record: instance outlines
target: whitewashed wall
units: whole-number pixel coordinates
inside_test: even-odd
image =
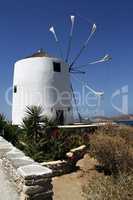
[[[37,105],[35,106],[41,105],[44,109],[44,114],[51,118],[55,118],[55,110],[64,109],[65,124],[73,122],[72,111],[71,100],[70,78],[69,69],[68,65],[63,62],[63,61],[56,58],[46,57],[33,57],[27,58],[16,62],[14,70],[14,77],[13,86],[17,86],[17,92],[13,94],[12,118],[13,124],[19,124],[22,122],[22,118],[25,116],[25,112],[26,106]],[[61,72],[54,72],[53,67],[53,62],[61,62]],[[67,91],[67,97],[65,94]],[[70,95],[68,100],[68,94]],[[66,97],[64,100],[64,96]]]

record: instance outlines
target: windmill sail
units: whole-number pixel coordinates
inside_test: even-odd
[[[53,26],[51,26],[49,30],[53,35],[57,44],[58,44],[58,46],[61,58],[63,58],[63,55],[61,47],[57,36],[55,30]]]
[[[53,26],[52,27],[51,26],[49,30],[53,35],[54,37],[56,42],[58,42],[58,39]]]
[[[69,72],[70,71],[72,67],[75,63],[79,57],[80,57],[84,50],[87,46],[89,41],[93,35],[96,31],[96,24],[93,24],[93,26],[90,34],[86,41],[84,43],[79,52],[72,62],[70,66]]]
[[[90,64],[95,64],[109,61],[112,59],[111,56],[110,57],[107,53],[102,59],[89,63]]]
[[[83,65],[77,66],[72,68],[71,70],[80,70],[80,69],[85,67],[89,65],[97,64],[110,61],[112,58],[110,55],[106,54],[104,57],[98,60],[91,62],[88,63]]]
[[[71,45],[73,33],[74,26],[75,20],[75,16],[70,16],[71,20],[71,27],[69,37],[68,47],[67,52],[66,58],[66,62],[68,62],[69,57],[71,49]]]

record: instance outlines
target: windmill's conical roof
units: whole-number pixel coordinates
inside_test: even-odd
[[[41,49],[39,50],[35,53],[30,56],[26,57],[28,58],[37,57],[50,57],[52,56],[48,55],[48,53],[44,51],[42,50],[44,49]]]

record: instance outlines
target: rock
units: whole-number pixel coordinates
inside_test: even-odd
[[[43,179],[45,178],[39,178],[41,179],[33,180],[35,179],[29,180],[24,180],[24,184],[27,186],[39,185],[43,186],[47,183],[45,182],[50,183],[51,183],[51,179],[47,178]]]
[[[10,152],[6,153],[5,157],[7,157],[7,159],[12,160],[12,159],[23,158],[25,155],[22,153],[15,152],[13,153],[8,153]]]
[[[86,147],[87,146],[83,145],[77,148],[72,149],[69,151],[73,153],[77,152],[82,151],[86,149]]]
[[[53,192],[51,191],[47,191],[49,192],[44,192],[37,194],[36,194],[33,196],[32,196],[31,200],[52,200],[52,198]]]
[[[27,195],[33,196],[34,194],[48,192],[46,191],[52,190],[52,186],[53,187],[51,183],[45,183],[45,185],[43,186],[38,185],[32,186],[23,186],[23,192]]]
[[[26,159],[29,157],[21,157],[23,158],[18,158],[12,159],[12,164],[15,169],[16,169],[23,166],[29,165],[34,163],[34,161],[30,159]]]
[[[0,158],[1,158],[8,152],[12,149],[12,146],[9,145],[5,143],[1,143],[3,144],[0,144]]]
[[[49,169],[45,167],[40,166],[42,165],[36,164],[33,164],[29,165],[20,167],[17,169],[17,173],[25,179],[33,179],[44,178],[51,177],[52,175],[52,170]]]

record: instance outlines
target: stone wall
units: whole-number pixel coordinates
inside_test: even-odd
[[[87,151],[87,149],[85,145],[83,145],[77,148],[73,149],[71,149],[66,155],[66,159],[64,160],[53,161],[49,162],[45,162],[41,163],[41,165],[49,168],[52,169],[53,175],[54,176],[58,176],[75,171],[76,167],[76,164],[78,160],[82,159]]]
[[[25,155],[24,153],[16,148],[10,143],[1,137],[0,138],[0,158],[2,161],[2,165],[5,171],[8,173],[9,177],[13,179],[16,185],[17,189],[20,194],[20,200],[52,200],[53,193],[52,190],[52,170],[46,167],[41,166],[41,165]]]

